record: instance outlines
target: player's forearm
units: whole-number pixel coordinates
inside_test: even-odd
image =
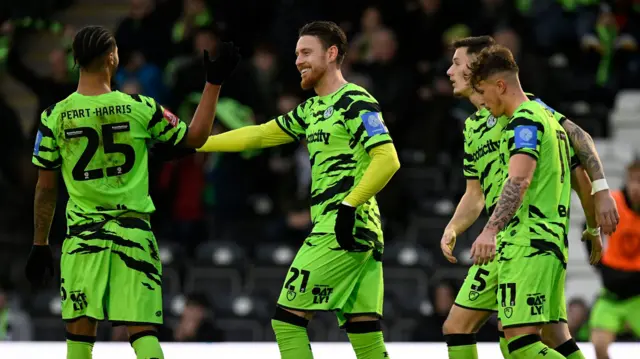
[[[219,94],[221,86],[207,83],[204,89],[199,103],[194,114],[188,130],[185,145],[191,148],[198,148],[204,145],[211,133]]]
[[[584,212],[588,227],[595,228],[598,226],[595,212],[595,204],[593,196],[591,193],[591,184],[588,175],[582,167],[579,167],[572,171],[571,182],[573,190],[576,192],[580,200]]]
[[[200,152],[241,152],[247,150],[271,147],[291,142],[294,140],[288,135],[272,120],[264,124],[244,127],[213,136],[209,136],[207,140],[203,146],[196,151]]]
[[[520,176],[512,177],[510,176],[505,183],[501,194],[495,209],[484,229],[490,230],[495,233],[499,232],[506,227],[506,226],[516,213],[523,201],[525,193],[530,184],[530,179],[524,176]]]
[[[47,245],[50,228],[54,216],[57,198],[57,188],[48,186],[43,186],[39,180],[36,186],[34,206],[34,245]]]
[[[480,215],[484,207],[484,197],[481,193],[469,192],[465,192],[460,201],[451,219],[446,228],[452,230],[459,235],[468,229],[477,219]]]
[[[579,159],[581,164],[584,168],[592,181],[606,178],[605,177],[604,170],[600,159],[596,150],[594,142],[591,136],[585,131],[574,123],[569,120],[565,120],[562,124],[570,139],[572,145]]]
[[[364,203],[383,189],[400,167],[400,163],[394,146],[390,143],[376,147],[369,152],[372,159],[361,179],[344,201],[350,205],[356,207]]]

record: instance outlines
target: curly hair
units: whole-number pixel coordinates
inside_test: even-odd
[[[475,59],[469,66],[469,70],[468,79],[470,84],[474,90],[479,92],[478,87],[479,83],[496,74],[505,72],[515,74],[519,72],[518,66],[510,50],[504,46],[498,45],[494,45],[482,50]]]

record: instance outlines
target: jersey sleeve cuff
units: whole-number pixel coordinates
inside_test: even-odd
[[[300,138],[287,129],[277,120],[275,120],[276,124],[281,128],[281,130],[291,137],[296,141],[300,141]]]
[[[394,142],[390,139],[386,139],[379,142],[376,142],[372,144],[366,145],[365,148],[366,152],[368,153],[374,148],[385,144],[392,143]]]
[[[465,179],[470,180],[478,180],[479,178],[479,176],[477,175],[470,175],[464,174]]]
[[[537,161],[538,159],[538,155],[528,151],[522,150],[516,150],[511,152],[510,157],[512,157],[517,154],[523,154],[527,155],[531,157],[535,160]]]

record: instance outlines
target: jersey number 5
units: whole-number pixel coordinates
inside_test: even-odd
[[[105,171],[107,177],[123,175],[129,172],[133,168],[135,161],[135,152],[133,147],[127,144],[119,144],[114,142],[114,135],[117,133],[130,131],[130,126],[128,122],[102,125],[103,147],[104,154],[110,154],[119,153],[123,155],[125,159],[123,164],[111,167],[88,170],[86,168],[89,164],[99,148],[100,142],[100,134],[94,128],[88,127],[82,127],[65,130],[65,135],[67,139],[83,137],[87,138],[88,142],[86,147],[72,171],[73,180],[81,181],[92,180],[105,177]]]

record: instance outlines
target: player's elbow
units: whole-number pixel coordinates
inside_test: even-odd
[[[526,191],[529,187],[531,183],[531,178],[528,176],[514,176],[509,179],[511,183],[515,184],[522,192]]]
[[[193,148],[200,148],[205,145],[208,139],[209,135],[210,134],[204,131],[192,131],[191,128],[187,134],[187,137],[185,141],[185,145],[188,147]]]

